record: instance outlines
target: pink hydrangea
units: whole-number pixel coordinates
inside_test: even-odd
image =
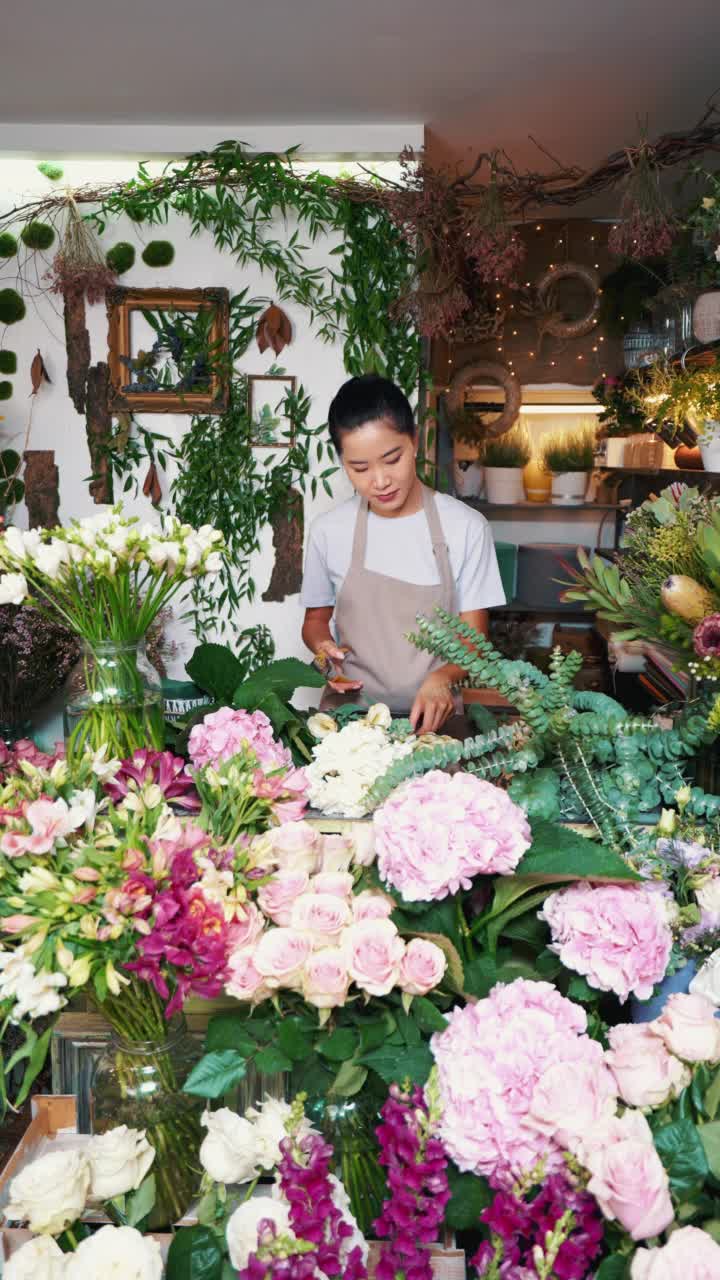
[[[642,1000],[651,997],[655,984],[665,976],[673,941],[668,916],[668,900],[662,885],[651,883],[626,885],[578,883],[548,896],[538,917],[548,922],[552,936],[551,948],[566,967],[584,976],[590,985],[603,991],[611,991],[624,1001],[630,993]]]
[[[461,888],[468,889],[477,874],[511,874],[531,842],[530,828],[523,810],[500,788],[470,774],[460,772],[452,776],[437,770],[401,785],[374,815],[374,829],[378,868],[383,879],[400,892],[405,901],[439,900]]]
[[[192,729],[189,739],[189,754],[194,767],[199,768],[208,764],[215,766],[237,754],[247,744],[255,754],[261,767],[265,774],[292,764],[291,753],[275,739],[269,718],[261,711],[250,712],[224,707],[204,717],[202,722]]]
[[[585,1010],[561,995],[550,983],[519,979],[510,984],[495,986],[488,997],[450,1012],[447,1029],[434,1035],[430,1044],[438,1069],[442,1111],[440,1134],[447,1151],[460,1169],[487,1177],[493,1186],[507,1188],[544,1158],[548,1173],[563,1167],[562,1151],[573,1142],[576,1129],[605,1120],[616,1109],[616,1089],[599,1043],[588,1038]],[[566,1101],[561,1104],[557,1080],[564,1078]],[[570,1083],[575,1080],[581,1083],[576,1090]]]

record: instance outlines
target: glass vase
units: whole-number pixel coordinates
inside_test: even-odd
[[[164,744],[163,708],[161,678],[147,657],[144,640],[136,643],[84,642],[82,653],[68,680],[64,716],[66,751],[69,758],[78,757],[87,749],[96,751],[105,745],[107,758],[127,759],[139,748],[161,750]]]
[[[353,1097],[332,1099],[325,1096],[309,1096],[305,1103],[305,1112],[312,1125],[321,1132],[334,1151],[334,1171],[344,1184],[360,1231],[366,1237],[373,1235],[372,1224],[379,1215],[387,1190],[384,1171],[379,1163],[380,1151],[375,1132],[380,1120],[378,1099],[371,1094],[361,1093]]]
[[[114,1027],[109,1044],[95,1065],[91,1086],[90,1111],[92,1132],[98,1134],[123,1124],[144,1131],[156,1154],[153,1169],[157,1198],[148,1223],[149,1230],[167,1229],[186,1213],[198,1191],[201,1175],[198,1153],[203,1134],[201,1119],[204,1103],[202,1099],[182,1092],[183,1083],[203,1052],[201,1041],[191,1036],[180,1014],[165,1025],[165,1034],[148,1039],[136,1039]]]

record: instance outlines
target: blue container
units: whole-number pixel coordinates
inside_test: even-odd
[[[696,962],[690,958],[683,967],[671,975],[666,977],[656,986],[654,995],[646,1001],[641,1001],[633,996],[630,997],[630,1010],[632,1023],[641,1023],[653,1021],[660,1016],[670,995],[677,993],[688,993],[690,983],[697,970]]]

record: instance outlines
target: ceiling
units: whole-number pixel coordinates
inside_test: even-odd
[[[690,126],[700,117],[706,100],[719,86],[720,3],[713,0],[253,0],[6,0],[0,61],[0,123],[192,123],[226,124],[287,122],[296,138],[302,123],[420,121],[430,126],[434,143],[444,155],[463,162],[478,148],[504,147],[518,166],[547,170],[552,162],[527,138],[530,133],[565,164],[592,165],[610,151],[636,140],[638,117],[648,118],[650,135]]]

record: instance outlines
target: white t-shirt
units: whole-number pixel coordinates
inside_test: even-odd
[[[481,513],[448,495],[436,493],[435,499],[442,529],[448,546],[451,573],[455,582],[455,611],[462,612],[495,607],[506,603],[489,523]],[[353,539],[360,498],[356,495],[314,520],[310,529],[300,603],[305,609],[334,606],[351,562]],[[381,517],[369,511],[365,568],[416,585],[434,585],[440,582],[427,519],[422,508],[418,513],[403,517]]]

